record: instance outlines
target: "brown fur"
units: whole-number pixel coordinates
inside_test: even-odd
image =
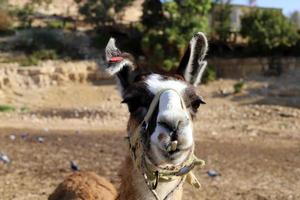
[[[128,156],[122,166],[119,172],[120,178],[121,176],[121,185],[119,189],[119,195],[117,199],[118,200],[134,200],[136,199],[137,191],[133,190],[134,188],[132,182],[133,184],[133,179],[132,175],[134,172],[134,167],[132,161],[132,159]]]
[[[104,178],[99,176],[92,172],[77,172],[72,174],[63,181],[49,197],[48,200],[114,200],[117,196],[117,192],[114,186]]]

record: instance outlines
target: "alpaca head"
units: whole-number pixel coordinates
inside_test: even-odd
[[[206,61],[203,61],[208,46],[206,36],[202,33],[197,33],[192,38],[176,72],[170,75],[165,75],[145,72],[139,68],[130,54],[122,52],[116,47],[114,39],[110,39],[106,48],[107,72],[115,76],[123,102],[127,104],[130,114],[130,118],[128,124],[128,131],[131,135],[143,121],[146,114],[153,99],[157,93],[161,93],[157,104],[147,126],[147,130],[142,134],[146,158],[156,165],[161,167],[179,165],[184,162],[194,150],[193,129],[193,125],[192,121],[200,105],[204,103],[203,99],[196,93],[195,87],[200,81],[206,65]]]

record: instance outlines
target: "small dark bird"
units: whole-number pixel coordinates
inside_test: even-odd
[[[70,167],[72,171],[79,171],[80,169],[80,167],[73,161],[70,162]]]
[[[29,137],[29,134],[27,133],[25,133],[21,135],[21,137],[24,141],[25,140]]]

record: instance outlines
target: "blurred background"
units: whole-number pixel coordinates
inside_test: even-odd
[[[115,36],[120,49],[133,53],[141,66],[156,71],[170,71],[175,69],[192,35],[199,31],[205,32],[209,40],[208,67],[205,73],[202,85],[197,88],[198,93],[204,97],[207,104],[201,107],[195,122],[196,155],[208,162],[204,169],[195,170],[203,186],[199,192],[186,185],[184,199],[273,200],[300,200],[300,18],[300,2],[292,0],[184,0],[164,1],[150,0],[0,0],[0,200],[44,200],[64,178],[75,170],[92,170],[105,177],[118,186],[120,181],[118,174],[119,166],[126,155],[126,146],[123,139],[126,135],[126,126],[128,115],[126,106],[120,104],[121,100],[115,87],[113,80],[104,73],[103,51],[109,38]]]

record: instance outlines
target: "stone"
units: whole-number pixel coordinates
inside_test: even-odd
[[[72,171],[79,171],[80,169],[79,165],[75,162],[74,161],[70,161],[70,167]]]
[[[45,140],[44,137],[39,136],[38,138],[37,136],[37,141],[40,143],[44,143]]]
[[[5,164],[7,164],[11,162],[11,161],[8,156],[2,153],[0,153],[0,161],[1,161]]]
[[[221,174],[216,171],[212,169],[208,170],[210,171],[207,171],[208,176],[213,178],[221,175]]]
[[[17,137],[13,134],[11,134],[10,136],[9,134],[9,139],[14,141],[16,138]]]

